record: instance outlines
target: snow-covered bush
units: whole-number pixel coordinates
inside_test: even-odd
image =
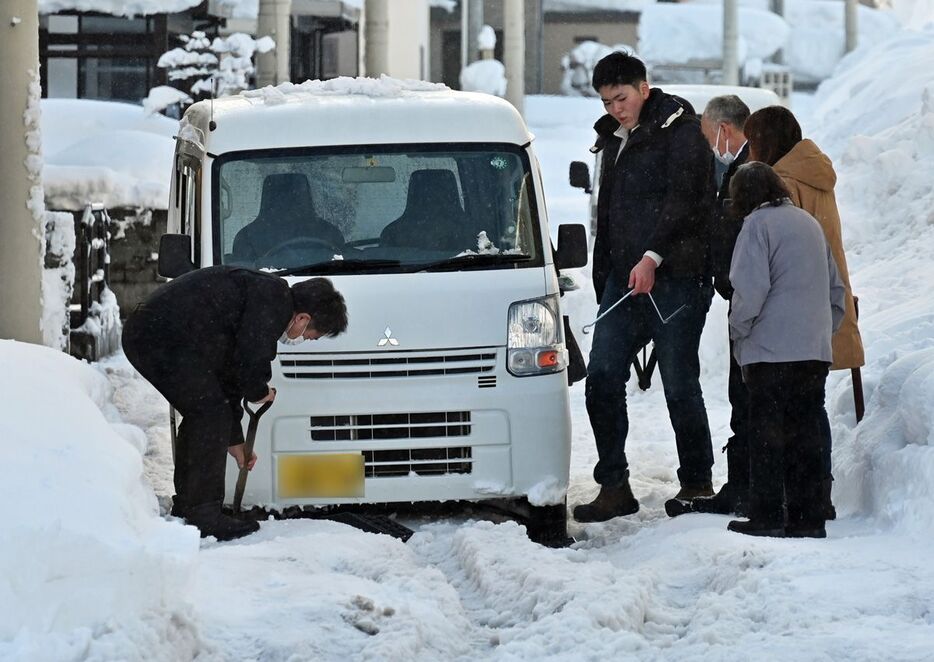
[[[570,96],[597,96],[591,85],[593,69],[598,61],[615,50],[635,54],[635,49],[625,44],[618,44],[614,46],[607,46],[598,42],[588,40],[579,44],[562,58],[563,76],[561,86],[561,93]]]
[[[504,65],[491,57],[473,62],[467,66],[461,71],[459,79],[461,90],[486,93],[501,97],[506,96],[507,84]],[[478,50],[492,54],[496,44],[496,33],[490,25],[484,25],[477,37],[477,44]]]
[[[218,97],[233,94],[250,88],[250,78],[255,70],[252,59],[255,52],[266,53],[275,47],[274,41],[268,36],[255,40],[250,36],[243,33],[235,33],[225,38],[217,37],[211,41],[204,32],[196,31],[189,35],[178,36],[184,46],[175,48],[163,54],[156,63],[158,67],[168,69],[168,80],[190,82],[189,91],[193,97],[210,96],[213,90]]]

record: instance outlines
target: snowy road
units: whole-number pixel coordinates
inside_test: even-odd
[[[417,534],[406,544],[328,521],[267,522],[256,536],[228,544],[204,543],[190,589],[191,623],[199,635],[196,649],[207,659],[307,660],[354,659],[603,659],[628,653],[640,659],[734,659],[738,656],[766,659],[934,660],[934,567],[926,562],[930,549],[917,540],[880,531],[871,521],[847,517],[831,524],[825,541],[750,539],[725,531],[726,517],[698,515],[669,520],[663,512],[662,502],[676,490],[676,455],[660,387],[644,392],[632,392],[634,489],[643,506],[637,515],[600,524],[571,525],[578,542],[569,549],[547,549],[529,542],[521,527],[511,522],[497,524],[463,518],[416,522]],[[102,364],[118,395],[114,401],[126,421],[145,429],[151,445],[145,466],[158,494],[171,493],[164,401],[119,357]],[[580,385],[572,390],[575,434],[570,502],[588,499],[597,490],[589,474],[595,458]],[[713,392],[707,397],[715,439],[725,437],[729,407]],[[722,455],[714,473],[722,481]]]

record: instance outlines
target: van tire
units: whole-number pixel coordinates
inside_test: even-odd
[[[567,531],[567,525],[568,517],[566,499],[560,504],[541,506],[528,505],[528,513],[526,521],[527,534],[530,540],[547,547],[557,548],[566,547],[576,542],[573,538],[569,537]]]

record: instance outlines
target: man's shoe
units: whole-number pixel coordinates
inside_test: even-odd
[[[693,507],[693,505],[697,500],[681,500],[673,497],[665,502],[664,507],[667,515],[673,518],[685,514],[696,512]]]
[[[573,511],[573,518],[579,522],[599,522],[606,521],[615,517],[635,514],[639,509],[639,504],[632,493],[627,478],[621,486],[602,486],[598,495],[592,502],[576,506]]]
[[[787,525],[785,528],[785,536],[791,538],[826,538],[826,531],[824,523],[817,524],[813,523],[798,523],[794,525]]]
[[[695,499],[701,497],[712,497],[714,493],[711,482],[682,485],[678,493],[672,498],[683,501]]]
[[[768,537],[775,537],[780,538],[785,537],[785,530],[783,526],[771,523],[754,520],[731,520],[727,526],[728,530],[746,535]]]
[[[213,536],[219,541],[228,541],[246,536],[259,530],[259,522],[238,519],[227,515],[222,512],[220,502],[210,502],[188,508],[184,518],[187,524],[197,527],[202,538]]]

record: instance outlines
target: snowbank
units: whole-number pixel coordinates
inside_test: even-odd
[[[43,659],[107,658],[106,648],[116,645],[125,651],[139,646],[140,656],[165,659],[186,651],[193,638],[182,599],[199,543],[197,530],[160,519],[155,497],[143,480],[139,429],[115,422],[108,380],[96,370],[60,352],[43,347],[10,341],[0,341],[0,389],[4,394],[4,415],[0,417],[0,451],[4,458],[4,476],[0,486],[0,503],[4,503],[4,516],[0,522],[0,603],[5,606],[0,628],[0,658],[30,659],[29,651],[43,650]],[[177,644],[181,646],[170,653],[159,653]]]
[[[785,64],[790,68],[796,82],[816,83],[829,77],[844,55],[844,9],[840,0],[785,0],[784,17],[771,13],[771,0],[739,0],[739,62],[766,60],[777,51],[782,50]],[[695,61],[719,61],[722,57],[722,0],[688,0],[683,3],[649,4],[642,9],[639,26],[639,52],[649,64],[685,64]],[[919,29],[927,21],[934,21],[934,9],[923,0],[911,5],[912,0],[901,0],[904,4],[894,12],[877,10],[860,4],[858,8],[858,42],[862,48],[873,46],[890,37],[898,30],[899,18]]]
[[[72,99],[43,99],[41,125],[44,157],[43,182],[47,206],[53,209],[74,211],[83,209],[88,201],[101,202],[107,207],[139,207],[153,209],[167,209],[171,167],[178,122],[159,115],[149,114],[140,106],[125,103]]]
[[[934,304],[929,289],[934,276],[931,248],[934,244],[934,193],[930,174],[934,169],[934,70],[934,28],[919,32],[901,32],[874,47],[861,48],[842,62],[833,78],[821,86],[816,94],[812,135],[834,160],[838,171],[838,194],[854,291],[860,298],[861,327],[868,363],[863,372],[868,399],[866,419],[854,429],[849,379],[835,373],[828,396],[828,408],[834,421],[836,482],[835,494],[844,511],[868,514],[909,533],[929,535],[934,523]],[[885,95],[868,90],[898,71],[898,84],[889,86]]]
[[[723,6],[712,6],[663,3],[646,6],[642,11],[639,23],[639,54],[649,65],[672,64],[685,64],[695,61],[718,61],[722,59],[723,31]],[[789,34],[788,24],[779,16],[771,12],[743,6],[739,10],[739,63],[751,58],[767,59],[783,46]]]

